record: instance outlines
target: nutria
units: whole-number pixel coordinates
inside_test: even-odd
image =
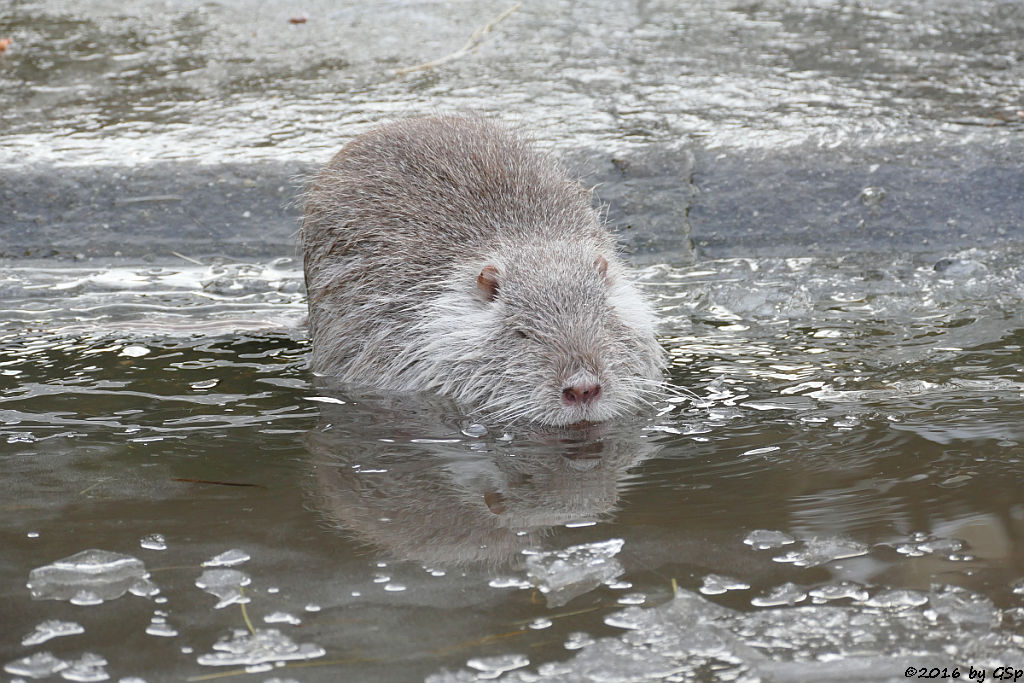
[[[590,194],[514,132],[481,118],[448,115],[404,120],[378,127],[350,141],[317,176],[306,193],[302,231],[312,350],[311,370],[352,383],[397,391],[434,391],[483,409],[498,421],[526,420],[552,425],[602,421],[626,412],[659,386],[664,354],[655,338],[655,314],[630,279],[612,237],[591,205]]]

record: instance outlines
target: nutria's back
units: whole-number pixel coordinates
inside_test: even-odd
[[[353,140],[322,170],[307,194],[302,234],[313,346],[313,371],[391,390],[434,390],[479,405],[508,419],[526,418],[553,424],[605,419],[628,408],[657,383],[663,356],[654,339],[654,313],[628,280],[612,239],[591,207],[589,195],[553,163],[507,129],[479,118],[444,116],[406,120],[383,126]]]

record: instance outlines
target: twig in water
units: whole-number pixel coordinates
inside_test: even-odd
[[[399,76],[418,71],[427,70],[462,57],[468,53],[478,45],[484,36],[488,33],[499,23],[518,10],[522,5],[521,1],[508,9],[489,23],[477,29],[462,48],[452,53],[432,61],[408,67],[401,68],[394,71]]]
[[[250,619],[248,615],[244,600],[239,603],[245,623],[249,630],[252,635],[257,634]],[[239,586],[239,590],[240,594],[244,597],[245,593],[244,587]]]
[[[184,255],[180,253],[175,251],[169,252],[173,255],[197,265],[204,266],[205,264],[198,260]]]

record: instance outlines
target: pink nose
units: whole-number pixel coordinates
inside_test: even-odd
[[[601,394],[601,388],[599,384],[584,385],[570,386],[563,389],[562,394],[562,402],[568,406],[585,405],[592,403],[598,399]]]

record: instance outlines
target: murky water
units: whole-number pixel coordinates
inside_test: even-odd
[[[0,254],[80,260],[6,261],[0,268],[0,663],[6,679],[345,681],[900,680],[913,676],[1011,678],[1024,667],[1024,252],[1019,243],[1023,4],[1003,1],[745,2],[523,2],[399,0],[363,5],[311,0],[299,8],[260,1],[15,0],[0,4],[0,163]],[[524,124],[542,146],[566,151],[598,189],[640,263],[645,285],[659,303],[677,391],[632,418],[582,431],[508,429],[435,398],[364,395],[309,376],[300,267],[262,256],[294,253],[290,176],[324,160],[346,139],[384,118],[438,110],[473,111]],[[690,223],[701,260],[686,268]],[[453,54],[441,69],[405,70]],[[487,38],[457,53],[484,26]],[[949,244],[984,246],[946,253]]]
[[[6,267],[0,274],[0,419],[3,550],[0,554],[0,661],[10,679],[38,675],[83,680],[417,680],[720,680],[903,679],[908,666],[927,669],[1024,667],[1024,252],[979,249],[935,258],[856,253],[838,258],[708,260],[690,268],[650,267],[642,278],[662,309],[674,383],[681,389],[635,417],[586,431],[505,430],[439,399],[358,394],[308,376],[300,273],[294,263],[68,268]]]

